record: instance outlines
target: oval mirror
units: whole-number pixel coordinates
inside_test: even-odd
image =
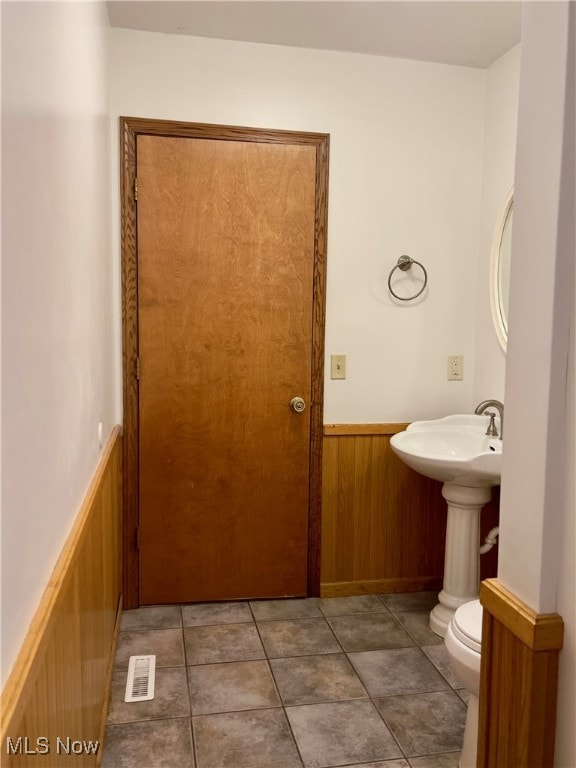
[[[492,313],[497,336],[501,346],[506,351],[507,341],[509,285],[510,281],[511,246],[513,215],[513,188],[507,195],[497,220],[493,241],[491,265],[491,301]]]

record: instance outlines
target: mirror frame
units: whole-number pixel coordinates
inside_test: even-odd
[[[507,319],[503,315],[500,297],[500,281],[501,245],[505,224],[514,200],[514,187],[512,187],[507,194],[499,211],[493,237],[490,270],[490,299],[491,309],[494,326],[499,343],[505,353],[507,350],[508,326]]]

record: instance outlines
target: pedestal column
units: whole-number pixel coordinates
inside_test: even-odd
[[[473,487],[461,486],[450,483],[444,483],[442,493],[448,504],[448,510],[443,588],[439,595],[439,602],[430,613],[430,629],[444,638],[449,623],[456,609],[465,602],[478,598],[480,578],[480,514],[482,507],[491,499],[491,487]]]

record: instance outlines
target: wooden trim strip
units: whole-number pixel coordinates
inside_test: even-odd
[[[314,270],[313,276],[312,369],[311,391],[312,401],[310,428],[309,520],[308,529],[307,594],[310,597],[320,595],[321,563],[322,482],[323,470],[323,430],[325,319],[326,295],[327,251],[328,183],[329,161],[329,135],[325,134],[320,137],[316,136],[316,184],[315,213]]]
[[[492,616],[503,625],[533,651],[560,650],[563,645],[563,620],[558,614],[539,614],[524,603],[506,588],[496,579],[490,579],[482,582],[480,592],[481,603]]]
[[[305,132],[213,124],[197,123],[133,117],[120,117],[121,125],[129,128],[134,135],[142,134],[169,137],[201,138],[216,140],[239,141],[245,142],[249,141],[258,142],[327,146],[327,140],[328,134],[312,132]]]
[[[321,583],[321,597],[335,597],[361,595],[417,592],[426,590],[439,591],[442,586],[442,576],[437,577],[413,577],[381,579],[377,580],[325,583]]]
[[[405,430],[410,424],[403,422],[401,423],[360,424],[324,424],[324,436],[330,436],[361,435],[392,435]]]
[[[138,516],[138,443],[139,439],[138,420],[138,383],[136,373],[138,353],[137,263],[137,239],[135,190],[136,168],[136,134],[129,121],[120,120],[121,196],[122,327],[123,343],[123,400],[124,422],[123,447],[123,529],[122,538],[123,560],[123,603],[125,608],[135,608],[139,606],[138,583],[138,572],[139,562],[137,544]]]

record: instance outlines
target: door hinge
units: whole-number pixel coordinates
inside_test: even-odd
[[[137,177],[135,177],[134,182],[134,199],[137,200],[138,200],[138,181]]]
[[[138,356],[136,359],[136,367],[135,365],[136,371],[136,379],[139,380],[140,380],[140,359]]]

